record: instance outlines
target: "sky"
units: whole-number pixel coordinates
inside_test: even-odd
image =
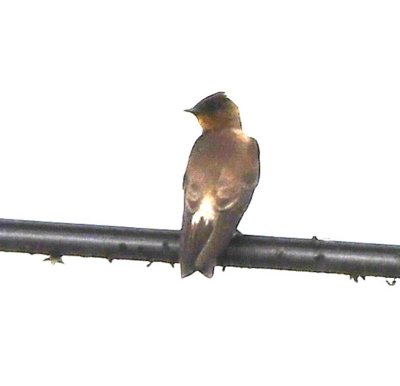
[[[191,147],[202,131],[194,117],[182,111],[213,92],[224,91],[240,108],[244,133],[257,139],[261,153],[261,179],[250,206],[238,228],[245,234],[393,244],[400,244],[398,198],[400,194],[398,148],[400,88],[400,5],[394,1],[201,1],[150,1],[146,2],[73,0],[68,2],[3,0],[0,4],[0,110],[2,183],[0,193],[0,217],[4,218],[180,230],[183,207],[182,179]],[[0,252],[0,383],[6,385],[35,384],[149,385],[154,384],[305,384],[309,385],[374,384],[393,382],[397,367],[400,285],[389,287],[383,278],[369,278],[357,284],[344,275],[230,268],[223,272],[218,267],[211,281],[197,274],[182,280],[178,268],[159,263],[147,268],[145,262],[113,261],[64,257],[65,265],[44,263],[44,256]]]

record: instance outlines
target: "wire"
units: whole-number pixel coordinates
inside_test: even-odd
[[[56,259],[64,255],[107,258],[111,261],[115,259],[140,260],[152,262],[163,262],[173,264],[178,262],[179,238],[179,231],[106,226],[42,222],[18,220],[0,219],[0,251],[48,255]],[[301,239],[239,235],[234,237],[225,255],[219,259],[219,265],[237,267],[277,269],[347,274],[354,278],[369,276],[378,276],[394,278],[400,277],[400,246],[394,245],[372,244],[318,240],[315,236],[311,239]]]

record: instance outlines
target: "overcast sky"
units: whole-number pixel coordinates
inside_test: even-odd
[[[180,229],[183,206],[182,180],[189,152],[201,129],[194,117],[182,111],[209,94],[223,90],[240,108],[244,132],[258,140],[261,152],[261,179],[251,204],[239,227],[242,233],[264,235],[400,244],[399,218],[400,40],[400,4],[395,1],[174,1],[13,1],[0,2],[0,104],[1,166],[0,217],[20,219],[171,229]],[[357,284],[346,276],[280,271],[217,268],[212,281],[197,274],[181,281],[178,267],[140,262],[115,262],[66,256],[64,266],[40,262],[46,256],[0,253],[0,383],[6,385],[148,385],[152,384],[199,385],[209,384],[296,385],[382,384],[392,382],[397,374],[400,286],[389,287],[382,278],[370,278]]]

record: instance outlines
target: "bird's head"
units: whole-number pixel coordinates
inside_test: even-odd
[[[240,116],[238,107],[226,96],[224,92],[218,92],[203,99],[192,108],[183,111],[189,112],[195,115],[203,129],[204,132],[215,130],[234,128],[239,129],[241,128]]]

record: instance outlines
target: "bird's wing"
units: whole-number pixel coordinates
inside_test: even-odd
[[[204,191],[202,181],[200,176],[196,174],[190,174],[186,171],[184,179],[184,183],[185,197],[184,206],[183,225],[181,235],[181,245],[180,256],[181,276],[184,277],[188,276],[197,270],[195,266],[195,261],[198,255],[210,236],[213,226],[211,221],[206,222],[203,218],[196,222],[192,221],[195,213],[199,210],[201,202],[204,197]]]
[[[233,168],[223,168],[218,181],[216,193],[217,199],[217,207],[220,212],[231,209],[238,205],[242,207],[245,206],[244,211],[247,207],[251,198],[247,201],[246,199],[249,193],[252,193],[258,184],[260,171],[259,156],[259,149],[256,140],[251,138],[247,150],[246,156],[241,160],[241,164],[237,165]]]
[[[207,193],[205,189],[207,181],[202,173],[186,173],[184,181],[185,197],[185,205],[182,234],[180,260],[182,277],[187,276],[199,269],[204,275],[211,277],[219,255],[226,249],[233,235],[242,216],[249,204],[254,190],[258,183],[259,175],[259,152],[256,140],[251,140],[240,164],[221,169],[220,175],[214,186],[214,191],[212,196],[213,202],[214,215],[207,218],[196,217],[198,221],[192,221],[201,210]]]
[[[259,150],[257,142],[252,139],[248,147],[248,155],[242,158],[243,164],[234,169],[223,169],[217,185],[216,196],[216,206],[218,213],[215,219],[212,223],[212,229],[209,234],[208,238],[196,259],[196,268],[208,277],[211,277],[218,258],[228,246],[235,232],[240,221],[250,202],[255,189],[258,183],[260,171],[259,156]]]
[[[245,150],[247,150],[244,158],[239,165],[235,165],[230,167],[222,168],[219,178],[215,185],[216,203],[218,211],[224,211],[232,208],[240,201],[241,196],[247,196],[248,191],[254,191],[258,183],[260,174],[259,149],[257,141],[253,138],[249,138],[249,143]],[[205,187],[207,184],[207,176],[203,173],[194,173],[189,175],[187,170],[183,182],[183,187],[185,191],[185,206],[191,213],[195,213],[199,208],[201,202],[206,192]]]

